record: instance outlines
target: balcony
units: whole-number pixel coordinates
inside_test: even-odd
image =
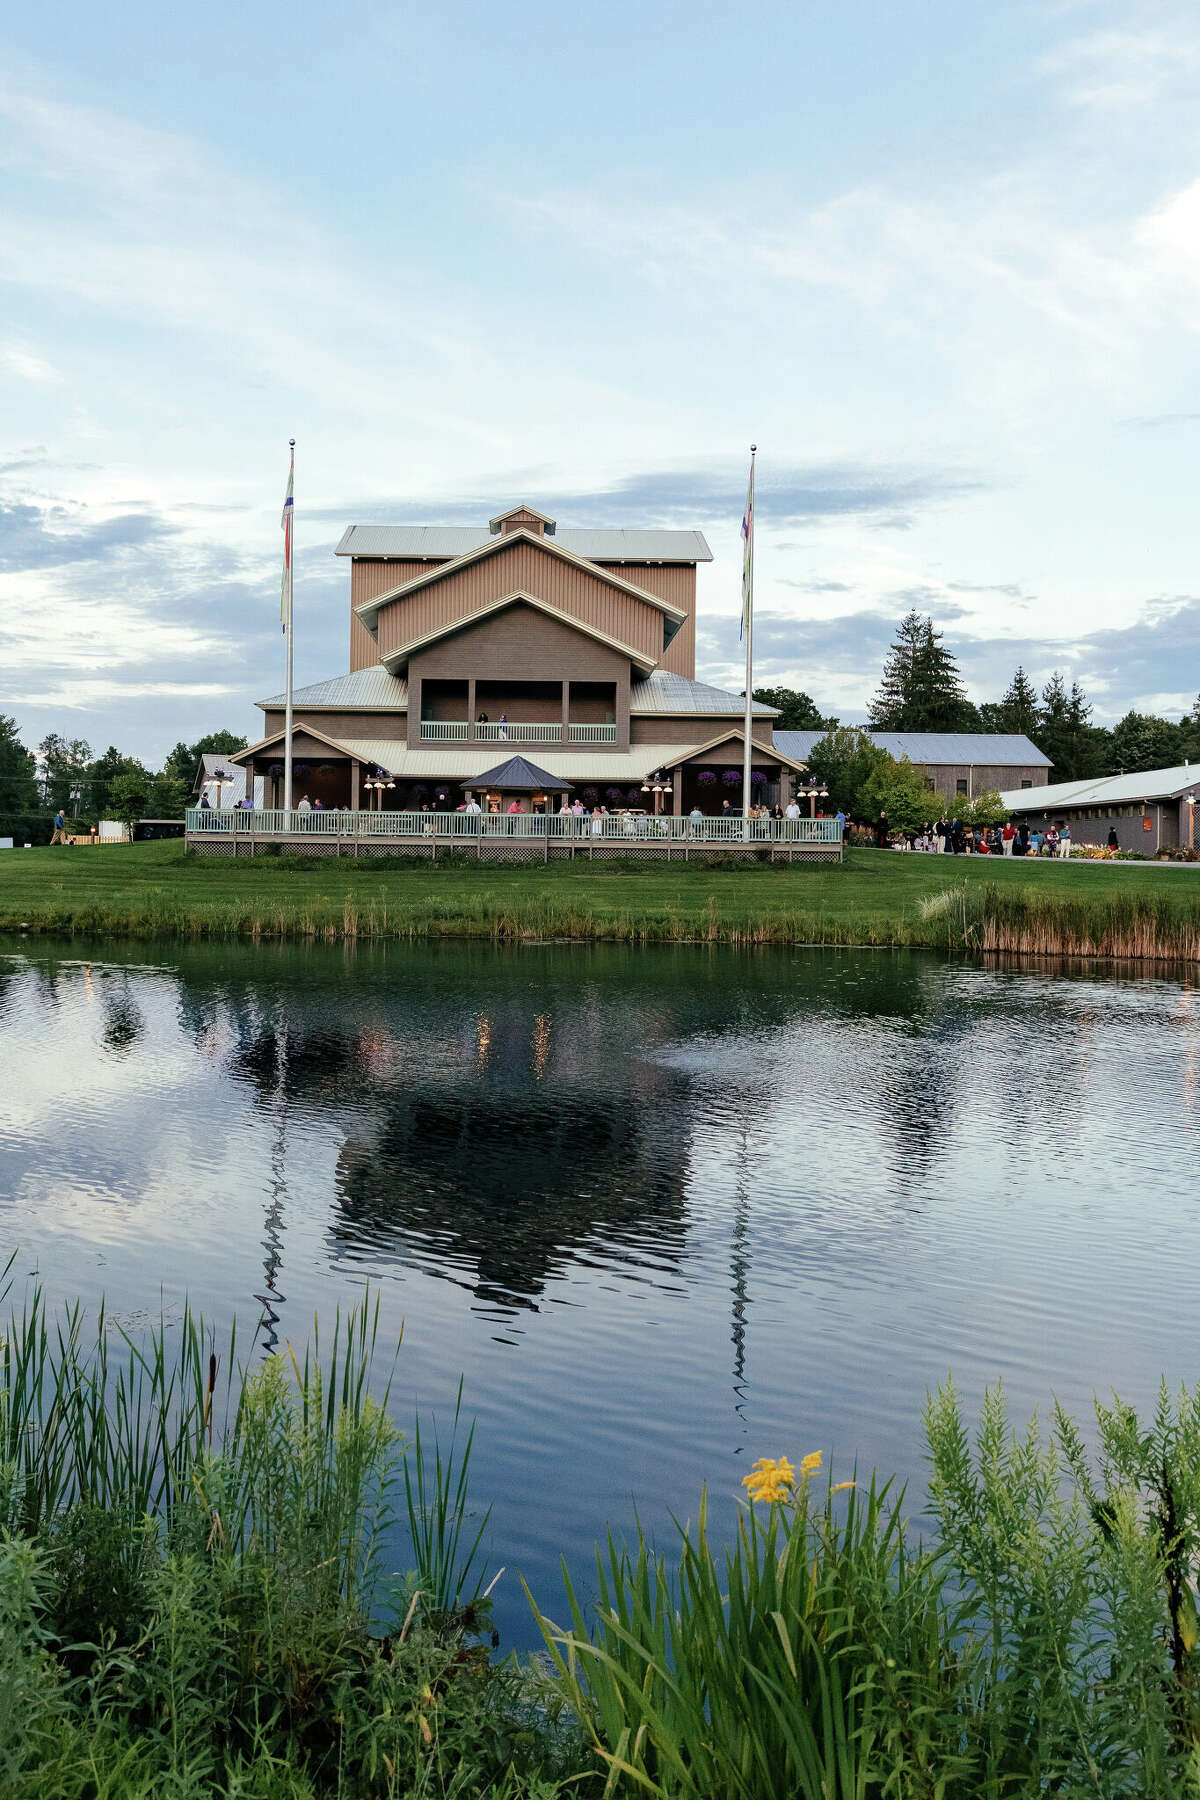
[[[502,724],[496,721],[482,722],[423,720],[420,726],[420,737],[422,742],[451,742],[553,744],[569,743],[591,745],[614,744],[618,730],[614,722],[569,724],[512,720]]]

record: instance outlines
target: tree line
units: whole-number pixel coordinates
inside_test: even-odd
[[[180,740],[156,771],[111,745],[97,757],[88,741],[51,732],[32,752],[22,743],[15,718],[0,714],[0,821],[32,820],[62,810],[72,821],[94,822],[107,817],[128,823],[144,818],[180,819],[188,802],[201,758],[205,753],[230,754],[246,747],[247,739],[227,731],[211,732],[190,744]]]
[[[1001,698],[977,703],[968,696],[955,658],[931,619],[914,609],[901,620],[868,712],[868,728],[879,731],[1004,733],[1025,735],[1051,760],[1053,781],[1081,780],[1200,762],[1200,696],[1189,714],[1177,720],[1131,710],[1111,728],[1092,724],[1093,707],[1076,679],[1068,687],[1065,676],[1056,669],[1040,691],[1020,665]],[[780,709],[779,730],[839,729],[840,719],[825,716],[807,693],[783,688],[755,688],[753,698]]]

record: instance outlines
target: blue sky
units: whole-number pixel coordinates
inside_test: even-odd
[[[862,716],[895,620],[914,603],[940,621],[977,698],[998,694],[1019,659],[1041,680],[1056,666],[1080,678],[1107,719],[1133,705],[1181,713],[1200,689],[1200,356],[1200,17],[1193,6],[1125,3],[763,5],[742,14],[707,4],[339,6],[96,9],[53,1],[9,15],[0,45],[0,703],[33,742],[51,728],[158,759],[176,738],[224,725],[254,734],[254,700],[279,689],[278,528],[289,435],[298,438],[296,678],[312,680],[347,666],[348,576],[331,551],[346,522],[482,517],[524,498],[564,523],[696,524],[717,555],[701,574],[699,672],[738,686],[739,521],[749,441],[760,444],[757,681],[801,686],[845,718]]]

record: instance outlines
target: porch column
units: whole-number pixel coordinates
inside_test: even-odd
[[[674,817],[682,817],[682,792],[683,770],[682,765],[676,765],[673,771],[672,778],[673,791],[672,798],[672,813]]]
[[[475,737],[476,701],[476,677],[473,675],[468,678],[468,691],[467,714],[469,724],[468,739],[473,741]]]
[[[563,680],[561,684],[562,694],[562,730],[561,734],[563,743],[569,741],[570,680]]]
[[[351,766],[351,795],[350,808],[353,813],[357,813],[360,809],[360,789],[361,767],[358,759],[352,759]]]

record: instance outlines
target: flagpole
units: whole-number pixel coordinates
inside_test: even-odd
[[[753,577],[754,573],[753,554],[755,467],[756,445],[751,444],[751,466],[747,515],[747,540],[744,568],[744,577],[748,587],[743,600],[745,642],[746,646],[743,785],[743,817],[747,825],[745,836],[749,836],[748,825],[751,801],[752,711]]]
[[[286,579],[287,590],[285,630],[285,727],[284,794],[285,829],[290,829],[290,816],[293,809],[293,591],[294,569],[294,507],[293,492],[295,440],[290,440],[291,456],[291,473],[289,481],[289,507]]]

